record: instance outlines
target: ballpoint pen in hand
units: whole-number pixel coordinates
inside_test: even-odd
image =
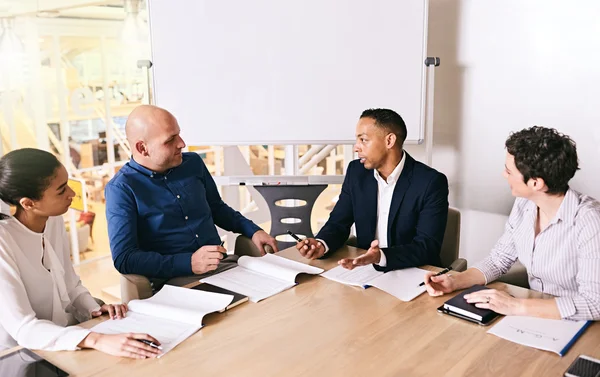
[[[151,341],[144,339],[136,339],[139,341],[152,347],[157,349],[162,350],[162,348],[161,346],[156,344]]]
[[[292,237],[298,242],[302,242],[303,240],[298,236],[296,234],[289,230],[287,230],[287,233]]]
[[[220,253],[223,255],[223,259],[225,259],[227,257],[227,253]],[[224,246],[224,242],[226,241],[221,241],[220,246],[222,247]]]
[[[447,273],[452,270],[452,267],[448,267],[434,275],[432,276],[439,276]],[[425,285],[425,282],[421,282],[419,285],[419,287]]]

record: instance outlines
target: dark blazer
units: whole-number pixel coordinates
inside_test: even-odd
[[[381,249],[387,258],[387,266],[383,268],[374,264],[375,269],[383,271],[426,265],[440,266],[440,252],[448,215],[448,182],[445,175],[413,159],[407,152],[405,164],[394,190],[388,221],[388,247]],[[315,237],[326,242],[330,250],[325,257],[331,256],[332,252],[343,246],[348,237],[352,223],[356,224],[357,241],[359,248],[368,249],[375,236],[377,224],[377,207],[378,187],[373,170],[366,169],[358,159],[349,164],[339,198],[327,222]]]

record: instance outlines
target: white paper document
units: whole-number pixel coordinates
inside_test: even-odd
[[[342,266],[338,266],[320,275],[326,278],[344,284],[358,286],[365,288],[372,286],[377,288],[403,301],[410,301],[426,291],[425,286],[418,286],[424,279],[426,270],[415,268],[410,268],[392,271],[385,273],[375,270],[372,265],[367,265],[354,268],[353,270],[344,269]]]
[[[93,327],[91,331],[104,334],[116,334],[132,332],[137,333],[146,333],[154,337],[161,343],[162,351],[162,356],[200,329],[202,325],[203,317],[207,314],[225,309],[233,300],[234,296],[165,285],[158,293],[149,299],[141,300],[133,300],[128,303],[129,310],[124,319],[105,321]]]
[[[321,276],[333,281],[348,285],[359,286],[363,288],[367,288],[371,285],[370,282],[380,276],[384,275],[384,273],[376,270],[371,264],[357,267],[351,270],[346,269],[341,266],[337,266],[325,272]]]
[[[417,268],[408,268],[406,269],[390,271],[371,281],[370,285],[379,289],[403,301],[410,301],[425,292],[426,290],[425,286],[418,286],[422,282],[427,271]]]
[[[565,354],[571,346],[583,332],[590,322],[584,321],[555,320],[530,317],[514,316],[506,316],[492,328],[488,332],[504,339],[527,346],[553,352],[561,356]]]
[[[199,281],[224,288],[247,296],[253,302],[257,302],[266,298],[272,296],[296,285],[295,279],[297,275],[301,273],[314,274],[320,274],[325,270],[294,261],[272,254],[267,254],[262,257],[255,257],[243,256],[238,259],[238,266],[232,269],[205,278]]]

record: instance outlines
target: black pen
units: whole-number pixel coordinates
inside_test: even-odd
[[[439,276],[447,273],[452,270],[452,267],[448,267],[434,275],[432,276]],[[425,282],[421,282],[419,285],[419,287],[425,285]]]
[[[220,253],[223,255],[223,259],[225,259],[227,257],[227,253]],[[220,246],[222,247],[224,246],[224,242],[226,241],[221,241]]]
[[[300,238],[294,233],[289,230],[287,230],[287,233],[292,237],[298,242],[302,242],[303,240]]]
[[[157,349],[162,350],[162,347],[156,344],[151,341],[144,339],[136,339],[139,341],[152,347]]]

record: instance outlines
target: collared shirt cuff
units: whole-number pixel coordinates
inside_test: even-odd
[[[80,323],[88,320],[92,318],[92,312],[100,311],[101,307],[91,295],[87,291],[80,294],[72,303],[75,309],[74,313],[72,313],[75,318]]]
[[[243,229],[242,234],[247,237],[251,239],[256,232],[262,230],[260,227],[250,220],[246,220],[248,221],[243,225]]]
[[[191,264],[191,260],[193,253],[180,253],[182,254],[177,254],[173,256],[173,264],[172,275],[173,277],[194,275]]]
[[[319,242],[324,246],[325,250],[324,254],[326,254],[329,250],[329,248],[327,244],[324,240],[320,239],[315,239]]]
[[[376,264],[381,267],[387,267],[387,259],[384,252],[383,253],[383,249],[380,249],[380,262]]]
[[[485,284],[490,283],[500,277],[502,273],[497,266],[493,263],[492,258],[489,257],[472,266],[482,272],[486,280]]]
[[[82,328],[78,326],[71,326],[68,332],[61,336],[56,345],[55,350],[79,350],[82,349],[78,346],[91,332],[90,330]]]
[[[487,274],[486,273],[485,269],[484,269],[479,266],[473,266],[472,268],[479,270],[484,276],[485,280],[484,286],[485,285],[487,285],[490,281]]]
[[[564,296],[555,298],[556,303],[560,314],[562,319],[565,319],[571,317],[576,314],[576,307],[573,298],[568,296]]]

